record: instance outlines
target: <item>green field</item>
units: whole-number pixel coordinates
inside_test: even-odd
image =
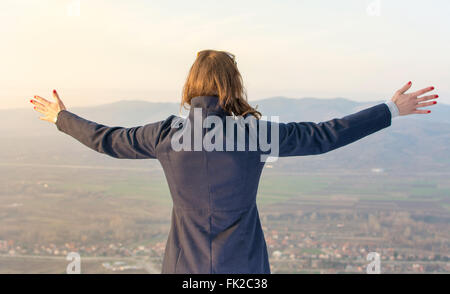
[[[130,247],[165,242],[169,230],[172,202],[167,183],[161,170],[92,169],[76,167],[0,166],[2,176],[0,190],[0,240],[13,240],[22,247],[32,248],[35,244],[62,244],[69,242],[88,244],[106,244],[120,242]],[[419,228],[418,235],[428,238],[421,228],[433,224],[419,222],[437,222],[435,226],[425,229],[445,248],[449,245],[448,228],[450,216],[450,183],[448,174],[410,175],[344,173],[334,174],[290,174],[271,169],[263,172],[257,198],[263,226],[290,231],[326,230],[326,219],[336,218],[344,220],[350,217],[361,217],[355,224],[366,225],[376,231],[384,219],[377,211],[393,211],[401,216],[407,212],[408,221],[404,226]],[[12,272],[21,270],[20,258],[15,265],[7,256],[0,260],[0,272],[6,268]],[[331,240],[345,239],[358,241],[349,235],[353,229],[342,230],[343,235],[327,233]],[[301,210],[301,226],[279,216],[291,217]],[[316,248],[303,248],[303,253],[318,254],[323,251]],[[373,212],[378,224],[371,224],[365,211]],[[48,272],[55,272],[53,263],[62,261],[46,261]],[[326,218],[318,221],[310,216],[314,211]],[[97,263],[91,263],[92,271],[102,271]],[[395,241],[384,242],[395,246]],[[32,272],[39,272],[38,265]],[[394,230],[405,230],[400,226]],[[276,217],[265,218],[272,215]]]

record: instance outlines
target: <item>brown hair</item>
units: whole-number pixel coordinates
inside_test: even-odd
[[[186,107],[186,104],[190,105],[191,99],[198,96],[218,96],[220,105],[229,115],[244,116],[247,114],[251,114],[259,119],[261,117],[261,113],[249,105],[245,88],[233,54],[226,51],[206,50],[198,52],[197,57],[190,70],[186,81],[183,88],[183,92],[181,106]]]

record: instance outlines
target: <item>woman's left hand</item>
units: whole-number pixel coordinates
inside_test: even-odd
[[[53,89],[53,97],[55,98],[56,102],[51,102],[39,96],[35,96],[33,97],[37,100],[30,100],[31,103],[35,105],[34,109],[44,115],[43,117],[39,117],[39,119],[48,121],[53,123],[57,123],[56,122],[58,114],[61,110],[66,110],[66,108],[55,89],[54,91]]]

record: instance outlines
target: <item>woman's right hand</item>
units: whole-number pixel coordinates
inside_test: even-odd
[[[429,95],[417,97],[433,90],[434,90],[434,87],[429,87],[410,93],[404,93],[411,88],[412,84],[413,83],[409,82],[405,85],[395,93],[391,100],[395,103],[399,111],[399,115],[420,114],[426,114],[432,112],[429,110],[421,110],[416,108],[419,108],[434,105],[437,103],[436,101],[424,102],[429,100],[438,98],[438,95]]]
[[[66,110],[66,108],[64,104],[60,98],[56,90],[53,90],[53,96],[56,101],[57,102],[51,102],[39,96],[35,96],[33,97],[37,100],[30,100],[31,103],[35,105],[34,109],[44,115],[43,117],[39,117],[39,119],[47,121],[54,123],[56,123],[58,115],[58,113],[62,110]]]

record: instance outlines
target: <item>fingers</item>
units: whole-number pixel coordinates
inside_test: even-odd
[[[39,119],[46,121],[52,122],[49,118],[45,117],[39,117]]]
[[[407,84],[405,84],[402,88],[397,91],[397,93],[401,94],[405,93],[408,89],[410,89],[412,84],[410,80]]]
[[[51,102],[39,96],[34,96],[34,98],[38,100],[40,102],[46,106],[48,106],[52,103]]]
[[[46,114],[47,112],[48,111],[44,108],[37,106],[36,105],[33,109],[43,114]]]
[[[31,103],[37,106],[44,108],[47,107],[45,105],[39,102],[34,100],[30,100]]]
[[[61,100],[59,97],[59,96],[56,90],[53,90],[53,97],[54,97],[56,101],[60,102]]]
[[[430,110],[416,110],[411,113],[418,114],[427,114],[431,112]]]
[[[425,96],[419,97],[417,98],[417,102],[421,102],[437,98],[440,96],[436,95],[427,95],[429,96]]]
[[[430,102],[420,103],[416,105],[416,108],[429,106],[433,105],[437,103],[436,101],[432,101]]]
[[[420,108],[430,106],[437,104],[437,101],[428,101],[430,102],[419,103],[416,105],[416,109],[413,113],[418,114],[428,114],[432,112],[429,110],[421,110],[417,109],[418,108]],[[437,95],[428,95],[419,98],[418,97],[416,101],[419,102],[425,101],[437,98],[440,97]],[[429,87],[418,91],[417,92],[425,91],[426,92],[431,91],[430,88],[431,88],[435,89],[433,87]]]
[[[65,110],[66,108],[64,104],[60,98],[59,95],[56,90],[53,90],[53,95],[57,102],[61,110]]]
[[[414,96],[419,96],[428,92],[434,90],[434,87],[429,87],[422,89],[412,93],[410,94]]]

